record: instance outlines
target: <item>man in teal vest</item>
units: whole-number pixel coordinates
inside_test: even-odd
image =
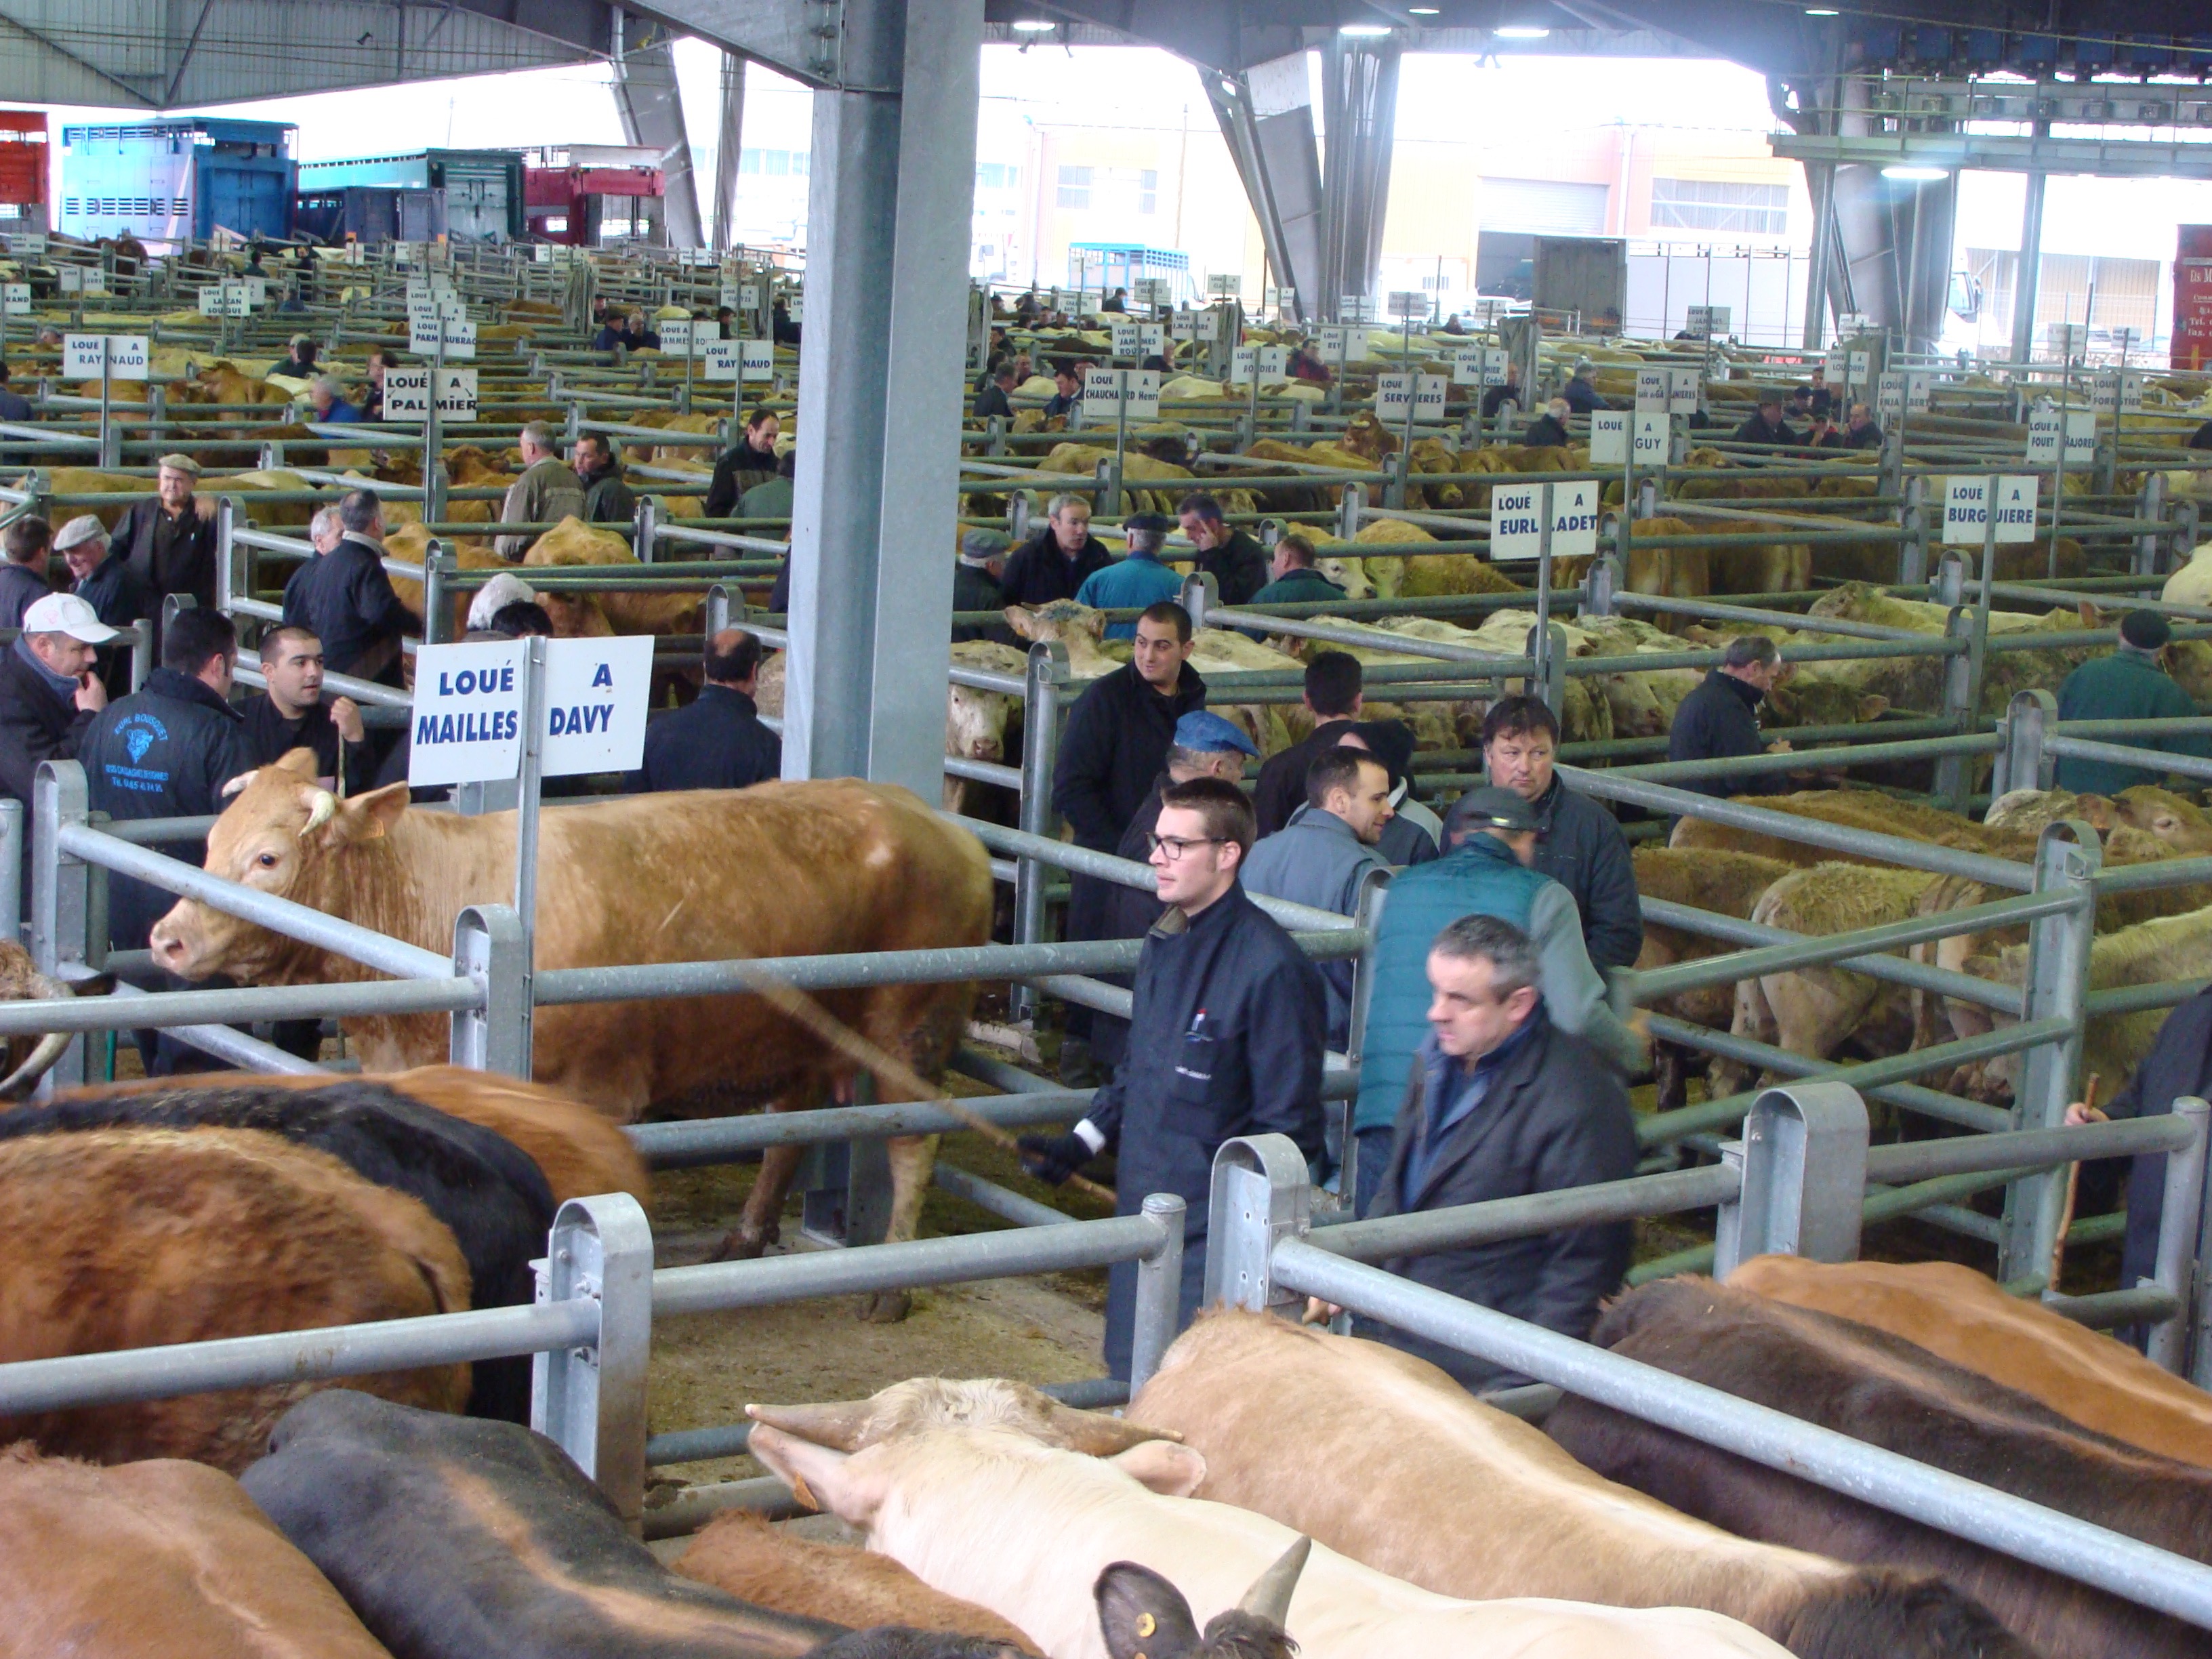
[[[2075,670],[2062,685],[2058,698],[2059,720],[2148,720],[2195,717],[2198,712],[2190,696],[2163,669],[2160,654],[2171,638],[2171,628],[2162,615],[2148,610],[2130,611],[2121,622],[2118,648],[2110,656],[2091,659]],[[2161,784],[2164,775],[2154,769],[2063,756],[2056,763],[2055,783],[2059,789],[2111,797],[2132,786]],[[2212,757],[2212,738],[2191,734],[2134,736],[2123,732],[2092,734],[2099,740],[2200,757]]]
[[[1644,1062],[1644,1041],[1612,1012],[1603,981],[1589,961],[1574,899],[1563,886],[1527,867],[1534,856],[1539,824],[1534,808],[1510,789],[1485,788],[1468,793],[1455,809],[1455,822],[1468,830],[1465,840],[1437,860],[1404,870],[1389,887],[1374,953],[1374,983],[1364,1035],[1355,1115],[1357,1202],[1363,1213],[1388,1164],[1395,1119],[1404,1098],[1412,1058],[1429,1034],[1427,959],[1437,936],[1449,923],[1470,914],[1498,917],[1527,934],[1538,952],[1540,991],[1552,1024],[1589,1042],[1625,1075]]]

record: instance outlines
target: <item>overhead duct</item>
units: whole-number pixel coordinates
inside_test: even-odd
[[[1326,140],[1323,176],[1324,218],[1322,270],[1323,314],[1334,315],[1340,295],[1371,294],[1377,278],[1390,175],[1401,53],[1395,40],[1353,38],[1333,36],[1323,52]]]
[[[696,249],[705,245],[693,163],[673,59],[672,38],[657,26],[633,21],[625,26],[625,50],[611,60],[611,87],[628,143],[657,151],[664,179],[666,234],[669,246]]]
[[[1241,76],[1231,76],[1201,69],[1199,74],[1261,229],[1267,259],[1279,283],[1295,289],[1297,310],[1303,318],[1322,314],[1323,195],[1319,149],[1314,126],[1306,53],[1303,50],[1255,66]]]

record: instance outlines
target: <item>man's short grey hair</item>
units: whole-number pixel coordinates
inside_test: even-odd
[[[324,536],[335,536],[343,530],[340,509],[336,504],[322,506],[314,514],[310,523],[309,532],[311,540]]]
[[[374,531],[380,520],[380,501],[374,492],[364,489],[357,489],[346,494],[337,507],[340,525],[349,532],[368,533]]]
[[[1485,915],[1469,915],[1448,924],[1433,940],[1431,953],[1462,961],[1486,960],[1492,965],[1494,994],[1500,1001],[1521,988],[1539,985],[1540,976],[1537,951],[1528,935],[1508,921]]]
[[[1127,528],[1125,533],[1128,551],[1132,554],[1142,553],[1157,554],[1165,544],[1165,532],[1154,529]]]
[[[1052,497],[1048,510],[1048,517],[1058,517],[1066,507],[1076,504],[1083,504],[1088,508],[1091,503],[1086,496],[1073,493],[1060,493]]]
[[[1729,641],[1724,652],[1724,666],[1740,669],[1755,665],[1771,666],[1779,662],[1779,650],[1774,641],[1765,636],[1753,635],[1735,637]]]
[[[524,426],[520,434],[521,441],[549,453],[552,453],[556,446],[552,425],[544,421],[532,421]]]
[[[313,381],[313,389],[327,396],[334,402],[343,401],[344,388],[335,376],[326,374],[319,376]]]

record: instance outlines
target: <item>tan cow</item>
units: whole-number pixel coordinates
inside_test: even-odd
[[[1991,1279],[1963,1265],[1942,1261],[1819,1263],[1792,1255],[1764,1255],[1742,1263],[1728,1278],[1729,1287],[1874,1327],[2034,1399],[2075,1423],[2133,1446],[2203,1467],[2212,1467],[2212,1395],[2161,1369],[2132,1347],[2027,1299],[2008,1294]]]
[[[2157,786],[2134,786],[2112,798],[2059,791],[2013,790],[1994,800],[1984,815],[1984,823],[2021,831],[2037,831],[2063,818],[2081,818],[2103,835],[2124,826],[2146,832],[2169,846],[2176,857],[2212,854],[2212,814],[2179,794]]]
[[[663,582],[641,591],[566,594],[551,587],[539,588],[539,599],[563,635],[697,634],[702,629],[706,586],[672,588]],[[563,519],[532,543],[521,563],[534,568],[641,567],[624,537],[587,525],[573,515]]]
[[[335,1158],[257,1131],[204,1128],[185,1133],[131,1127],[0,1141],[0,1209],[20,1231],[0,1305],[0,1363],[460,1311],[471,1305],[469,1272],[452,1233],[417,1200],[362,1180]],[[27,1437],[47,1452],[107,1462],[183,1456],[235,1473],[262,1455],[275,1420],[319,1382],[307,1382],[0,1418],[0,1441]],[[344,1385],[435,1411],[460,1412],[469,1397],[470,1368],[461,1364],[348,1379]]]
[[[1738,1538],[1583,1468],[1532,1425],[1480,1401],[1436,1365],[1378,1343],[1339,1337],[1252,1312],[1207,1313],[1176,1341],[1127,1412],[1132,1425],[1173,1431],[1206,1460],[1199,1497],[1256,1510],[1365,1565],[1438,1594],[1478,1601],[1512,1595],[1624,1607],[1697,1607],[1743,1621],[1805,1659],[1977,1654],[1972,1640],[2002,1641],[1991,1615],[1926,1574],[1846,1565],[1818,1555]]]
[[[165,1458],[107,1467],[40,1456],[26,1443],[0,1450],[0,1604],[8,1609],[0,1649],[11,1656],[131,1659],[390,1659],[321,1572],[285,1538],[228,1475],[198,1463]]]
[[[1639,896],[1675,903],[1739,920],[1748,920],[1765,892],[1796,866],[1754,854],[1717,849],[1682,849],[1645,845],[1632,850],[1634,878]],[[1720,954],[1739,948],[1709,937],[1647,920],[1636,969],[1648,970]],[[1723,984],[1680,993],[1650,1005],[1650,1011],[1717,1031],[1730,1028],[1736,1001],[1734,986]],[[1657,1109],[1674,1110],[1686,1103],[1686,1069],[1703,1066],[1702,1056],[1675,1043],[1654,1041],[1654,1060]]]
[[[994,890],[983,848],[901,788],[844,781],[773,782],[736,792],[698,791],[605,800],[547,811],[541,824],[537,968],[692,962],[981,945],[988,939]],[[410,810],[404,783],[340,801],[315,786],[305,750],[255,773],[210,835],[208,869],[445,955],[456,915],[466,905],[511,902],[516,826],[510,812],[471,817]],[[828,1046],[754,995],[546,1006],[536,1015],[536,1077],[623,1122],[656,1104],[694,1115],[757,1105],[786,1110],[814,1105],[862,1071],[868,1057]],[[156,960],[188,980],[224,972],[248,984],[317,983],[370,977],[359,965],[183,899],[152,931]],[[832,1018],[927,1077],[939,1075],[965,1025],[974,988],[957,983],[824,992],[816,1000]],[[347,1022],[370,1070],[393,1070],[442,1060],[449,1045],[444,1016],[400,1016]],[[801,1148],[770,1150],[729,1249],[755,1255],[777,1237],[777,1218]],[[891,1140],[893,1240],[912,1237],[934,1151],[927,1137]],[[889,1073],[874,1078],[880,1099],[908,1098],[910,1084]],[[902,1311],[903,1297],[884,1297],[876,1310]]]

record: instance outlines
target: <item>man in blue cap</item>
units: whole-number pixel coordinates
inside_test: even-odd
[[[1158,601],[1176,599],[1182,589],[1182,579],[1158,557],[1172,523],[1162,514],[1145,514],[1130,516],[1122,526],[1127,540],[1127,556],[1085,577],[1075,596],[1079,603],[1102,610],[1122,608],[1140,610]],[[1110,623],[1104,631],[1107,638],[1133,639],[1137,628],[1134,620]]]
[[[1139,808],[1115,849],[1118,856],[1142,863],[1149,859],[1151,836],[1156,829],[1164,790],[1199,777],[1217,777],[1233,784],[1242,779],[1247,757],[1257,759],[1257,749],[1244,732],[1223,716],[1201,709],[1184,714],[1177,721],[1164,766],[1147,799]],[[1116,885],[1108,894],[1102,939],[1143,939],[1165,908],[1153,892]],[[1091,1060],[1108,1070],[1120,1063],[1126,1051],[1127,1021],[1094,1011],[1090,1040]],[[1115,985],[1127,985],[1128,975],[1101,975]]]

